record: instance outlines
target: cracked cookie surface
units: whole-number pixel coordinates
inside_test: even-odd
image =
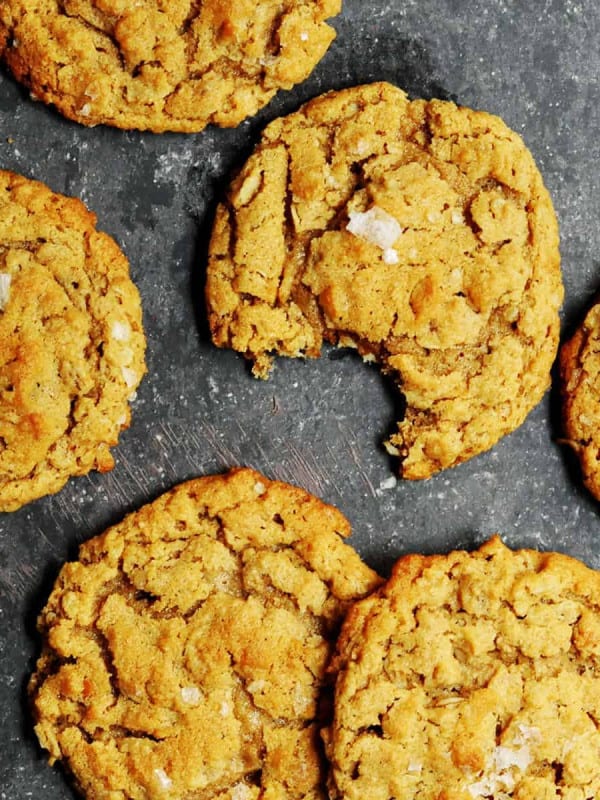
[[[113,239],[96,229],[96,218],[79,200],[54,193],[46,185],[0,170],[0,511],[10,511],[40,496],[58,491],[70,477],[94,470],[108,471],[114,464],[110,449],[130,420],[129,402],[145,371],[144,353],[145,345],[139,295],[130,278],[128,261]]]
[[[333,724],[325,736],[331,764],[330,793],[333,800],[391,800],[474,800],[486,798],[525,800],[549,799],[591,800],[600,796],[600,573],[565,555],[524,550],[511,552],[496,536],[476,552],[401,558],[385,586],[348,612],[333,665],[337,673]]]
[[[233,348],[254,362],[254,374],[266,378],[274,355],[319,356],[323,342],[356,347],[365,359],[375,360],[394,379],[406,402],[406,414],[387,444],[391,453],[400,456],[403,477],[417,479],[458,463],[492,446],[500,437],[516,428],[545,394],[557,348],[562,297],[557,224],[551,201],[532,157],[519,136],[496,117],[441,101],[411,101],[392,85],[380,83],[327,94],[267,126],[258,147],[233,181],[216,215],[210,246],[206,296],[212,336],[216,346]]]
[[[127,129],[196,132],[211,124],[232,127],[267,104],[279,89],[288,89],[305,79],[325,53],[336,33],[325,21],[341,10],[341,0],[263,0],[254,3],[249,0],[138,0],[134,3],[121,0],[4,0],[0,7],[0,54],[19,81],[28,86],[36,98],[55,105],[67,117],[85,125],[105,124]]]
[[[600,306],[596,302],[588,312],[580,326],[567,342],[562,345],[560,352],[560,369],[564,441],[572,448],[578,457],[585,485],[595,498],[600,500]]]
[[[38,623],[45,645],[30,685],[37,735],[53,761],[61,758],[82,793],[97,800],[173,800],[285,798],[325,798],[318,728],[325,709],[320,707],[327,664],[342,617],[349,605],[382,582],[343,540],[351,530],[341,512],[303,491],[245,468],[184,483],[81,547],[78,562],[65,565]]]

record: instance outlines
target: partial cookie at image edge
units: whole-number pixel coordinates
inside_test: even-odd
[[[427,800],[475,800],[490,797],[517,797],[521,800],[537,800],[541,797],[597,797],[600,791],[600,734],[595,723],[600,712],[600,573],[562,553],[508,549],[497,536],[473,552],[455,551],[445,555],[409,555],[398,560],[389,580],[374,594],[354,605],[345,619],[332,667],[336,678],[333,725],[325,732],[326,747],[331,766],[329,790],[332,800],[358,800],[364,796]]]
[[[291,1],[283,5],[274,1],[224,3],[218,0],[163,5],[153,0],[141,0],[133,5],[110,2],[99,5],[88,0],[57,5],[53,0],[6,0],[0,7],[0,56],[18,80],[29,88],[34,98],[55,106],[65,117],[87,126],[103,124],[125,129],[197,133],[210,124],[232,128],[259,111],[280,91],[304,81],[324,56],[336,33],[326,21],[341,11],[341,0]]]
[[[33,500],[61,489],[70,477],[84,475],[91,470],[108,471],[115,465],[110,448],[117,444],[120,432],[130,426],[130,404],[145,372],[145,338],[139,292],[131,279],[128,260],[114,240],[97,229],[97,217],[78,200],[55,192],[40,182],[4,170],[1,175],[0,215],[0,511],[13,511]]]
[[[270,479],[249,468],[236,468],[227,473],[191,480],[179,485],[81,546],[78,561],[64,565],[38,622],[44,645],[29,687],[36,732],[52,763],[60,760],[82,795],[97,800],[143,796],[151,800],[172,800],[203,791],[226,800],[258,800],[258,795],[325,800],[325,771],[318,731],[328,718],[327,667],[341,621],[349,606],[382,583],[344,540],[350,533],[350,524],[338,510],[297,487]]]
[[[559,355],[561,404],[562,408],[562,443],[568,445],[576,455],[579,462],[583,483],[596,500],[600,500],[600,411],[600,304],[595,302],[570,338],[562,344]]]

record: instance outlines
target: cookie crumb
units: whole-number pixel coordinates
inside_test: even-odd
[[[398,482],[398,481],[395,475],[391,475],[386,479],[382,480],[379,485],[379,487],[376,491],[376,495],[381,495],[384,491],[395,488]]]

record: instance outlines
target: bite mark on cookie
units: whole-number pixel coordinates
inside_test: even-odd
[[[557,347],[562,294],[557,225],[551,202],[532,157],[520,138],[496,117],[441,101],[411,101],[389,84],[374,84],[325,95],[307,104],[296,113],[271,123],[217,210],[210,246],[206,298],[214,344],[235,349],[252,361],[254,375],[267,378],[275,355],[318,357],[324,342],[355,347],[365,359],[376,361],[406,399],[406,415],[385,446],[400,456],[402,476],[418,480],[489,449],[501,436],[515,429],[546,392]]]

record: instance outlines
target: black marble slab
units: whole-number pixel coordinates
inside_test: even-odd
[[[390,460],[379,444],[394,423],[395,398],[376,371],[352,355],[328,350],[320,361],[280,360],[269,382],[254,381],[242,357],[210,346],[202,301],[206,243],[216,198],[230,171],[247,156],[266,122],[325,90],[384,78],[416,96],[446,98],[498,114],[523,137],[535,156],[553,198],[561,226],[561,246],[566,297],[562,316],[565,334],[577,323],[600,285],[600,7],[595,0],[347,0],[335,24],[339,36],[308,82],[281,95],[257,116],[234,130],[209,129],[198,135],[153,134],[77,126],[31,98],[6,72],[0,72],[0,166],[46,182],[53,190],[78,196],[98,215],[100,227],[114,236],[130,259],[132,274],[142,294],[148,343],[148,372],[135,401],[132,427],[121,437],[114,472],[72,480],[64,490],[11,514],[0,514],[0,800],[61,800],[74,797],[60,770],[48,767],[32,733],[23,691],[38,648],[34,621],[64,560],[76,557],[78,544],[181,480],[245,463],[273,477],[296,483],[338,506],[353,523],[353,545],[371,565],[385,573],[400,554],[474,546],[498,531],[509,545],[563,550],[600,569],[600,522],[598,504],[582,489],[576,465],[558,442],[556,395],[551,391],[523,425],[489,452],[423,483],[396,482]]]

